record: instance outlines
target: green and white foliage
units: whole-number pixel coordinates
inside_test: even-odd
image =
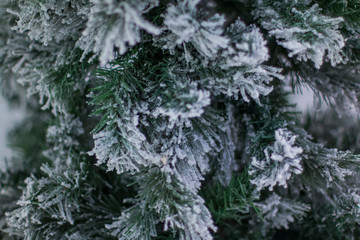
[[[223,127],[223,132],[221,142],[222,140],[222,148],[216,156],[219,168],[221,168],[217,170],[217,177],[223,186],[228,186],[230,183],[233,175],[233,171],[237,168],[235,157],[236,145],[239,141],[238,137],[237,137],[239,133],[237,131],[233,131],[236,125],[236,121],[234,115],[234,106],[228,106],[224,115],[225,120],[221,126]]]
[[[99,0],[90,0],[92,6],[90,10],[89,18],[86,24],[86,28],[83,32],[83,36],[78,40],[78,46],[83,49],[85,54],[91,52],[99,54],[100,63],[103,65],[115,59],[116,53],[120,54],[124,54],[129,47],[133,46],[141,41],[140,30],[144,30],[155,35],[160,33],[160,29],[145,19],[144,19],[143,15],[157,5],[158,5],[158,0],[119,0],[109,0],[105,1]],[[115,47],[118,51],[113,51]]]
[[[0,239],[107,239],[132,240],[171,239],[194,240],[231,239],[273,239],[284,237],[306,239],[321,237],[332,239],[360,237],[359,224],[359,156],[347,150],[357,148],[342,141],[341,131],[333,131],[347,121],[334,121],[332,125],[318,123],[329,135],[306,127],[315,138],[306,132],[287,96],[289,79],[293,92],[305,84],[340,112],[347,106],[357,110],[360,95],[358,78],[360,53],[358,2],[354,0],[327,2],[323,0],[208,0],[5,0],[0,3],[0,71],[2,86],[10,87],[8,99],[24,92],[14,82],[20,83],[30,97],[27,106],[30,116],[15,130],[12,145],[20,153],[11,159],[0,174]]]
[[[254,16],[258,18],[262,27],[269,31],[269,34],[277,39],[277,43],[285,48],[289,51],[289,57],[295,57],[300,61],[304,61],[311,60],[318,70],[326,59],[331,62],[332,67],[344,61],[342,49],[345,45],[345,40],[338,29],[340,24],[344,20],[340,17],[334,18],[326,16],[321,13],[321,8],[316,4],[311,5],[310,1],[302,0],[287,0],[283,1],[263,0],[258,0],[255,4],[256,8],[253,12]]]
[[[173,5],[167,8],[167,12],[164,17],[165,30],[172,32],[163,39],[166,43],[163,48],[168,49],[173,53],[176,46],[179,45],[186,51],[188,43],[190,44],[203,56],[211,59],[215,58],[219,50],[227,48],[229,40],[226,37],[222,36],[223,30],[223,26],[225,22],[225,17],[218,14],[216,14],[210,17],[204,16],[197,8],[197,6],[200,2],[200,0],[191,1],[188,0],[184,1],[180,1],[177,6]]]
[[[80,208],[77,196],[79,194],[86,196],[86,192],[92,189],[84,184],[86,176],[82,174],[84,169],[79,168],[72,169],[68,165],[69,169],[61,174],[53,171],[48,166],[44,165],[42,169],[47,176],[39,179],[34,177],[26,179],[27,187],[17,204],[21,207],[8,214],[8,223],[10,228],[10,232],[22,235],[27,239],[34,239],[40,233],[45,235],[45,239],[51,239],[51,236],[57,227],[68,224],[73,225],[74,221],[73,212],[79,212]],[[54,220],[49,230],[42,230],[43,224],[47,223],[49,218]],[[81,186],[82,193],[79,192]]]
[[[254,178],[250,181],[255,185],[256,185],[258,190],[268,187],[271,192],[274,186],[278,185],[287,188],[287,182],[293,174],[301,174],[303,170],[301,163],[301,157],[300,155],[303,151],[301,147],[293,146],[295,144],[296,136],[294,135],[286,129],[279,129],[275,131],[275,141],[273,146],[269,146],[265,148],[264,153],[265,159],[259,160],[255,157],[253,157],[249,171],[249,174]]]
[[[94,115],[98,115],[102,116],[102,120],[94,131],[94,137],[95,145],[90,154],[96,155],[99,164],[107,163],[108,170],[115,170],[120,174],[126,171],[135,172],[141,168],[152,164],[161,165],[160,156],[157,155],[146,140],[146,137],[140,129],[139,122],[140,114],[148,112],[148,104],[145,102],[137,102],[136,99],[141,94],[137,89],[137,80],[130,74],[126,74],[122,65],[115,65],[110,69],[106,69],[100,72],[102,76],[103,84],[97,87],[94,92],[90,96],[93,100],[89,103],[95,106]]]
[[[11,212],[6,213],[7,217],[7,225],[6,232],[17,235],[25,239],[98,239],[99,235],[105,237],[105,223],[109,222],[112,216],[108,210],[95,202],[100,200],[94,194],[95,190],[95,186],[91,185],[89,177],[89,164],[86,158],[86,153],[82,150],[77,138],[84,133],[80,120],[67,116],[60,121],[59,125],[49,127],[47,134],[48,141],[52,146],[45,153],[53,167],[46,163],[40,168],[43,173],[41,177],[34,176],[28,177],[25,181],[26,187],[23,191],[22,195],[17,203],[18,207]]]
[[[205,21],[196,20],[196,16],[190,15],[195,12],[196,5],[190,5],[189,1],[185,1],[182,6],[174,7],[170,7],[171,12],[166,13],[164,22],[171,32],[164,35],[157,39],[157,45],[162,44],[164,48],[169,50],[171,54],[175,54],[177,49],[184,49],[183,58],[190,67],[191,72],[199,72],[201,84],[215,95],[224,94],[237,99],[241,96],[245,101],[250,101],[249,97],[254,100],[258,101],[260,95],[266,95],[270,93],[272,88],[269,84],[274,77],[281,78],[280,69],[262,65],[269,57],[268,52],[265,46],[266,42],[259,31],[255,26],[247,26],[239,19],[224,31],[223,27],[225,19],[219,15],[213,16]],[[194,25],[199,26],[199,30],[194,29]]]
[[[81,121],[78,119],[74,119],[70,116],[65,116],[58,126],[50,126],[47,131],[46,137],[48,143],[53,145],[53,147],[45,151],[44,154],[46,157],[52,160],[52,162],[56,168],[62,168],[67,165],[71,163],[74,156],[70,156],[74,151],[78,150],[80,143],[75,137],[78,137],[84,133]]]
[[[222,137],[224,133],[221,128],[219,129],[223,123],[212,115],[210,114],[204,114],[204,119],[200,119],[188,120],[190,119],[181,120],[176,124],[174,128],[168,128],[166,122],[157,128],[153,129],[157,132],[151,140],[155,143],[154,147],[159,148],[162,153],[162,159],[165,169],[173,174],[188,188],[194,191],[198,190],[201,185],[200,181],[204,179],[203,175],[204,175],[210,170],[209,165],[209,157],[219,151],[228,147],[223,145]],[[193,134],[189,134],[191,131]]]
[[[305,143],[309,143],[311,147],[305,150],[302,156],[303,157],[304,169],[311,169],[315,168],[321,170],[318,175],[314,176],[310,176],[306,174],[303,176],[307,182],[312,182],[327,188],[332,187],[339,187],[341,191],[344,191],[341,186],[344,184],[346,185],[346,181],[347,177],[354,176],[359,168],[360,159],[358,155],[354,155],[349,151],[339,151],[336,149],[329,149],[320,144],[314,144],[307,140]]]
[[[4,81],[8,82],[13,78],[22,85],[27,87],[27,92],[29,96],[37,94],[40,96],[40,101],[44,109],[51,109],[54,114],[69,112],[74,98],[68,98],[75,91],[82,92],[86,84],[81,81],[75,82],[71,78],[86,78],[86,72],[90,65],[87,63],[79,63],[77,59],[81,57],[78,50],[73,51],[75,42],[70,40],[58,42],[50,41],[46,46],[40,41],[33,40],[25,33],[13,32],[6,36],[8,43],[3,46],[1,52],[1,61],[5,64],[4,68],[7,73],[6,78],[4,76]],[[12,19],[13,22],[16,16],[8,13],[1,17]],[[37,14],[36,17],[41,16]],[[70,63],[74,61],[77,63]]]
[[[28,96],[39,94],[39,100],[43,110],[50,109],[56,115],[59,113],[66,114],[71,112],[76,101],[76,96],[72,95],[75,92],[81,96],[87,85],[88,74],[92,65],[86,62],[80,62],[77,60],[81,57],[81,53],[78,49],[73,50],[75,44],[71,44],[60,47],[59,49],[55,44],[53,49],[46,49],[46,52],[39,51],[43,55],[48,54],[48,61],[44,62],[40,67],[35,68],[31,65],[24,66],[22,70],[25,77],[19,78],[19,82],[23,85],[28,86]],[[77,81],[73,81],[73,79],[77,79]]]
[[[246,26],[246,24],[239,19],[238,19],[228,27],[226,31],[226,36],[230,38],[230,47],[226,49],[222,52],[223,61],[222,68],[227,68],[245,66],[258,66],[262,64],[270,58],[268,50],[266,46],[266,42],[263,37],[261,33],[259,28],[254,25]]]
[[[8,189],[2,189],[0,196],[0,216],[1,214],[0,223],[0,230],[1,228],[0,237],[3,239],[7,239],[8,235],[3,232],[7,225],[7,221],[5,215],[5,213],[13,210],[17,208],[16,202],[19,198],[19,191],[16,190],[11,188],[6,188]]]
[[[90,5],[89,1],[20,1],[18,9],[8,11],[13,15],[7,14],[4,17],[16,20],[16,25],[12,28],[15,32],[8,37],[8,44],[4,46],[5,53],[4,57],[6,62],[11,63],[15,62],[10,69],[12,70],[12,74],[16,76],[18,82],[28,87],[28,95],[38,94],[40,97],[40,103],[43,104],[43,109],[51,109],[54,114],[71,112],[72,104],[75,100],[68,97],[75,91],[82,92],[85,87],[84,79],[87,77],[87,70],[91,64],[77,62],[83,54],[86,59],[89,57],[75,49],[75,44],[85,26]],[[72,80],[76,77],[77,81]]]
[[[289,199],[283,198],[278,195],[274,193],[263,201],[255,204],[260,210],[262,215],[263,221],[260,227],[263,236],[266,236],[267,232],[272,229],[284,229],[282,228],[288,229],[290,224],[297,220],[302,220],[302,218],[306,216],[307,212],[310,210],[310,206],[306,204],[302,203]]]
[[[108,170],[116,170],[119,174],[128,171],[134,173],[143,167],[154,166],[160,167],[164,165],[177,176],[179,180],[193,190],[200,188],[200,182],[204,178],[201,176],[209,170],[209,152],[216,153],[227,147],[221,144],[221,136],[225,136],[224,121],[218,114],[215,109],[204,111],[210,104],[209,92],[197,89],[197,85],[186,78],[180,78],[167,70],[160,76],[155,76],[153,72],[143,73],[135,67],[142,63],[143,49],[139,48],[135,54],[130,53],[110,64],[109,68],[98,71],[98,76],[104,83],[94,89],[94,93],[89,95],[92,99],[90,103],[96,106],[93,114],[102,116],[102,120],[95,130],[95,148],[89,153],[97,156],[98,164],[106,163]],[[155,71],[164,71],[163,63],[152,65]],[[103,102],[107,103],[104,108]],[[159,77],[163,80],[157,81]],[[124,60],[127,65],[123,65]]]
[[[359,224],[360,219],[360,197],[358,192],[358,188],[353,190],[349,190],[347,198],[339,198],[337,202],[337,204],[341,206],[342,207],[334,209],[334,211],[332,215],[336,217],[334,218],[339,221],[339,225],[344,225],[348,224],[352,226]]]
[[[9,231],[15,234],[22,236],[26,239],[33,239],[40,235],[45,239],[51,239],[56,228],[61,228],[61,225],[68,224],[73,225],[74,221],[73,212],[80,212],[79,197],[84,197],[91,201],[90,195],[91,187],[87,185],[86,181],[87,173],[85,163],[81,163],[80,159],[85,157],[85,153],[79,152],[78,144],[73,138],[83,133],[81,124],[78,120],[67,117],[57,126],[50,127],[47,135],[49,142],[55,145],[46,153],[55,167],[52,169],[48,164],[44,164],[41,169],[44,173],[44,177],[39,178],[34,176],[30,177],[25,180],[26,188],[17,204],[21,206],[12,212],[7,214],[8,218]],[[43,230],[43,226],[46,222],[53,226],[46,230]],[[46,219],[53,219],[51,224]],[[58,136],[59,132],[63,136]]]
[[[244,101],[248,102],[252,99],[258,102],[261,95],[266,96],[273,90],[270,84],[274,77],[282,79],[282,77],[279,73],[280,69],[263,65],[269,58],[268,50],[265,46],[266,42],[263,37],[258,28],[254,26],[247,26],[238,18],[233,24],[228,27],[225,34],[230,39],[229,44],[212,63],[210,72],[206,72],[208,75],[203,76],[204,85],[211,88],[215,95],[224,94],[237,100],[241,96]],[[213,77],[215,70],[217,77]]]
[[[169,231],[170,229],[177,238],[182,240],[191,239],[213,239],[210,231],[217,231],[212,221],[210,213],[206,207],[202,198],[194,192],[189,190],[170,174],[165,172],[158,168],[152,168],[142,174],[139,174],[136,180],[140,188],[136,199],[127,200],[134,203],[134,206],[124,211],[122,215],[111,224],[105,227],[111,230],[113,235],[120,239],[150,239],[157,236],[155,223],[159,222],[163,223],[163,231]]]
[[[32,1],[20,0],[17,4],[19,8],[17,11],[11,11],[18,17],[17,24],[12,29],[21,33],[25,33],[33,40],[41,41],[46,47],[52,41],[59,43],[64,40],[76,40],[84,27],[88,17],[90,8],[90,4],[88,0],[72,0],[58,1],[54,0]]]
[[[179,80],[175,85],[175,89],[179,89],[178,95],[174,98],[169,101],[167,105],[163,107],[158,107],[153,113],[154,116],[162,115],[164,116],[168,116],[170,122],[180,119],[199,117],[204,113],[204,108],[210,105],[210,92],[205,90],[197,90],[197,85],[194,83],[187,80],[183,81]],[[172,93],[167,89],[163,89],[170,94]],[[190,91],[188,90],[190,87]]]

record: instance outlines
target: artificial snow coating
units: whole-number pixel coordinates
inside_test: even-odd
[[[293,106],[289,103],[287,83],[291,83],[293,91],[304,85],[338,108],[347,104],[358,109],[359,89],[359,35],[356,1],[270,0],[66,0],[62,1],[52,0],[2,0],[0,6],[0,77],[8,98],[15,101],[25,90],[28,96],[29,120],[14,132],[20,134],[13,145],[26,153],[12,158],[0,173],[0,238],[7,238],[9,234],[27,240],[40,239],[63,240],[113,239],[124,240],[178,239],[184,240],[243,239],[266,239],[286,235],[309,239],[319,235],[329,239],[357,239],[360,200],[358,182],[359,156],[349,151],[342,151],[316,143],[299,122]],[[33,148],[33,141],[44,146]],[[336,143],[346,141],[339,136]],[[344,236],[335,235],[348,231]],[[331,133],[334,127],[325,130]]]

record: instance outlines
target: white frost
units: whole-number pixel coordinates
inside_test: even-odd
[[[116,56],[115,48],[118,48],[118,54],[124,54],[129,47],[133,46],[141,40],[140,35],[140,30],[142,29],[150,33],[155,35],[160,33],[160,29],[147,21],[141,15],[158,4],[158,0],[148,0],[144,1],[140,0],[125,0],[121,1],[111,0],[92,0],[92,6],[88,22],[82,36],[78,42],[78,46],[85,51],[83,56],[90,51],[100,54],[100,62],[102,66],[105,66],[108,62],[113,60]]]
[[[271,146],[269,146],[264,150],[265,158],[260,160],[255,157],[253,157],[249,171],[249,173],[253,178],[250,182],[256,185],[258,190],[268,187],[271,192],[274,186],[278,185],[287,188],[287,180],[289,180],[293,173],[298,174],[302,173],[303,169],[301,163],[301,159],[300,155],[303,151],[302,148],[294,146],[296,138],[292,133],[285,129],[279,129],[275,131],[275,143]]]

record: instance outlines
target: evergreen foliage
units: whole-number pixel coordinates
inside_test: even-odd
[[[13,105],[25,103],[27,111],[25,120],[9,133],[10,145],[17,152],[13,158],[1,160],[5,166],[0,172],[0,239],[108,239],[131,240],[171,239],[192,240],[231,239],[359,239],[360,207],[359,177],[360,167],[358,121],[349,116],[359,110],[360,4],[357,0],[325,1],[321,0],[75,0],[3,0],[0,4],[0,76],[2,93]],[[308,86],[316,97],[330,106],[326,113],[308,114],[305,122],[301,122],[300,115],[289,99],[290,91],[298,91]]]

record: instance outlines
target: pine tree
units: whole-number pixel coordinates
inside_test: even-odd
[[[360,239],[360,159],[358,141],[359,123],[351,115],[359,111],[360,87],[360,2],[354,0],[65,0],[1,0],[0,5],[0,72],[2,93],[13,106],[26,104],[26,118],[9,133],[9,143],[17,154],[9,159],[3,159],[6,167],[0,171],[0,239],[75,239],[107,239],[130,240],[170,239],[193,240],[232,239]],[[305,123],[290,98],[292,92],[300,91],[305,87],[311,89],[319,101],[329,105],[327,112],[307,115]]]

